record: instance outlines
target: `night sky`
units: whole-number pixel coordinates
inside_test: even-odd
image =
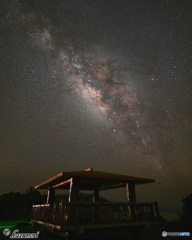
[[[62,171],[83,170],[90,167],[96,170],[156,179],[156,183],[138,187],[138,200],[158,200],[161,207],[179,207],[183,197],[191,193],[192,181],[192,20],[192,1],[160,0],[70,0],[38,0],[0,0],[0,7],[0,143],[0,158],[1,162],[0,173],[0,191],[16,190],[23,191],[29,187],[34,186]],[[126,200],[125,193],[122,200]]]

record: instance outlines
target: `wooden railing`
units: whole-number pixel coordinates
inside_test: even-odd
[[[35,220],[48,223],[59,226],[72,225],[100,224],[120,223],[137,222],[148,222],[155,221],[160,219],[158,204],[157,202],[151,203],[128,203],[120,202],[122,203],[100,202],[91,203],[75,202],[70,203],[66,202],[62,202],[53,207],[48,204],[40,205],[33,205],[32,212],[32,219]]]
[[[37,220],[44,222],[51,223],[53,222],[53,208],[49,205],[51,204],[43,204],[41,205],[33,205],[32,210],[32,219]]]

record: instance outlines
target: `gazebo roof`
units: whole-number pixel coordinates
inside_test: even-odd
[[[35,185],[35,189],[48,189],[51,185],[53,188],[60,189],[69,189],[70,181],[71,183],[72,178],[78,178],[79,186],[80,186],[80,190],[95,190],[93,189],[101,190],[112,189],[116,188],[125,187],[126,183],[133,182],[136,184],[140,184],[149,183],[155,182],[155,180],[130,176],[112,173],[102,172],[98,171],[94,171],[90,168],[83,171],[62,172],[51,178],[36,186]]]

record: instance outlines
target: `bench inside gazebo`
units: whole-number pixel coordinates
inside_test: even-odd
[[[158,202],[150,202],[140,203],[136,202],[136,197],[135,186],[138,184],[153,183],[155,180],[124,175],[104,172],[94,171],[90,168],[84,171],[62,172],[46,181],[36,186],[35,189],[48,189],[47,204],[33,205],[32,210],[32,222],[43,225],[52,229],[68,233],[75,232],[82,234],[87,230],[109,229],[113,230],[116,228],[122,228],[134,226],[139,226],[159,222],[160,218],[158,206]],[[109,202],[99,201],[99,195],[100,191],[111,189],[121,188],[123,187],[126,189],[128,202]],[[68,202],[62,201],[56,205],[54,204],[55,196],[55,190],[59,189],[69,190],[69,195]],[[80,190],[89,190],[93,191],[93,202],[79,202],[79,196]]]

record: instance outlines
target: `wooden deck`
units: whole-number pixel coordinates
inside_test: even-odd
[[[157,202],[149,203],[136,203],[136,196],[135,185],[140,184],[152,183],[156,180],[111,173],[95,171],[91,168],[82,171],[62,172],[36,186],[35,189],[48,189],[47,204],[39,205],[34,205],[32,209],[32,221],[50,228],[60,234],[66,235],[72,239],[85,238],[85,236],[97,237],[97,239],[100,239],[99,234],[102,238],[106,233],[106,236],[112,235],[114,238],[115,232],[118,237],[124,232],[126,234],[131,231],[136,231],[142,226],[154,223],[158,223],[160,219],[159,211]],[[128,202],[121,202],[117,203],[109,202],[101,202],[99,195],[102,190],[121,188],[125,186]],[[63,201],[56,205],[55,204],[55,191],[58,189],[63,190],[65,189],[69,191],[68,202]],[[80,191],[93,191],[93,202],[80,202]]]
[[[82,232],[86,229],[93,229],[112,228],[117,227],[136,226],[159,222],[160,218],[159,211],[157,202],[149,203],[128,203],[123,202],[119,203],[103,202],[88,203],[80,202],[62,202],[58,204],[53,208],[49,204],[37,205],[33,205],[32,214],[32,221],[42,225],[50,227],[53,229],[61,231],[71,231],[76,230]]]

